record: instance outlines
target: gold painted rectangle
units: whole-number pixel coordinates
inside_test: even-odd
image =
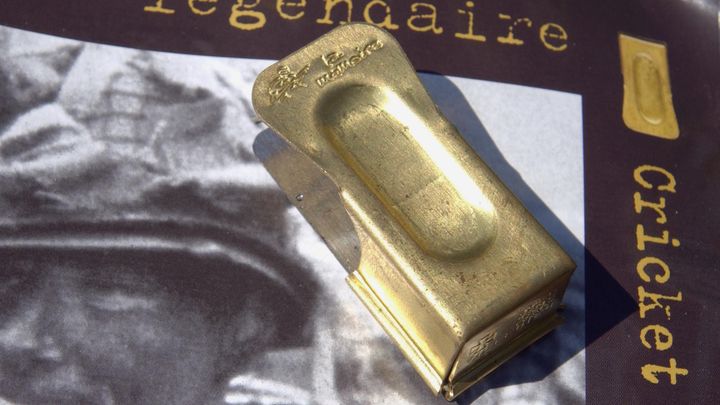
[[[672,100],[667,54],[667,50],[664,44],[641,39],[620,33],[619,42],[624,89],[623,106],[623,121],[628,128],[640,133],[665,139],[672,140],[679,138],[679,128]]]

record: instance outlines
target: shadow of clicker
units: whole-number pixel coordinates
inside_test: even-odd
[[[525,182],[520,174],[510,165],[496,145],[462,93],[453,82],[443,76],[435,74],[421,74],[421,79],[441,111],[458,129],[469,144],[515,194],[538,220],[578,264],[565,295],[563,316],[566,321],[556,332],[552,332],[516,356],[456,399],[459,404],[470,404],[490,389],[542,380],[581,351],[589,344],[635,311],[637,307],[634,300],[612,277],[573,234]],[[612,303],[592,325],[585,326],[585,268],[592,274],[592,291],[599,291]],[[551,387],[557,399],[563,403],[576,402],[575,394],[563,392],[563,386]],[[585,375],[584,361],[578,361],[575,369],[569,370],[573,381],[584,381]]]

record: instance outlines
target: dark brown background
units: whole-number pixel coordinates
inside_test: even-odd
[[[708,0],[695,2],[621,1],[574,2],[562,1],[507,2],[496,0],[475,2],[476,29],[488,37],[486,44],[456,39],[451,33],[465,31],[466,17],[456,13],[465,1],[428,1],[440,10],[439,22],[446,31],[440,36],[413,32],[405,27],[411,1],[390,1],[394,19],[402,28],[394,32],[419,70],[575,92],[583,96],[586,232],[587,397],[589,403],[713,403],[720,399],[720,385],[715,375],[720,356],[716,333],[720,324],[720,256],[716,250],[720,243],[720,147],[717,118],[720,114],[720,69],[717,4]],[[165,4],[178,10],[172,16],[142,12],[153,0],[103,2],[75,1],[3,0],[0,4],[0,24],[79,39],[149,49],[198,54],[264,58],[280,58],[334,27],[314,22],[324,14],[321,2],[309,0],[305,17],[292,22],[278,18],[274,1],[262,0],[257,8],[268,15],[267,25],[256,31],[239,31],[226,23],[233,1],[219,1],[216,13],[203,17],[191,14],[184,0],[166,0]],[[666,167],[678,178],[678,194],[667,195],[669,231],[683,243],[678,249],[650,248],[646,253],[663,258],[672,268],[671,280],[664,286],[648,285],[647,290],[673,295],[680,289],[684,301],[674,304],[672,320],[659,322],[674,332],[673,348],[661,353],[642,348],[638,331],[650,322],[640,320],[635,302],[639,282],[634,265],[643,255],[635,250],[635,225],[642,222],[650,230],[661,230],[649,214],[635,215],[631,198],[638,187],[631,176],[634,168],[643,163]],[[634,133],[622,123],[622,85],[617,38],[619,32],[667,43],[673,99],[680,126],[680,139],[672,142]],[[502,46],[493,39],[505,33],[505,23],[497,19],[497,13],[531,17],[535,28],[523,47]],[[666,373],[659,375],[660,384],[653,385],[641,379],[640,368],[645,363],[667,364],[668,357],[678,358],[679,366],[689,369],[689,376],[679,376],[677,386],[669,385]],[[569,46],[566,52],[549,52],[537,39],[537,28],[545,22],[559,23],[569,34]],[[353,20],[361,20],[366,1],[354,0]],[[643,194],[649,200],[658,196],[649,192]]]

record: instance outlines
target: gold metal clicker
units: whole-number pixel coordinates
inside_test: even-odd
[[[575,264],[462,138],[456,129],[437,109],[396,40],[385,31],[367,24],[348,24],[339,27],[263,71],[255,82],[252,101],[258,115],[273,130],[262,133],[255,142],[255,152],[281,187],[326,242],[349,273],[347,281],[432,390],[450,400],[560,323],[558,308]]]

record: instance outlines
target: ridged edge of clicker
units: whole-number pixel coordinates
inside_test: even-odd
[[[480,359],[476,363],[472,365],[464,372],[454,377],[452,381],[445,382],[441,388],[442,393],[446,400],[451,401],[514,356],[544,336],[563,323],[564,319],[560,316],[558,311],[555,312],[544,318],[536,322],[513,340],[504,344],[494,351]]]

